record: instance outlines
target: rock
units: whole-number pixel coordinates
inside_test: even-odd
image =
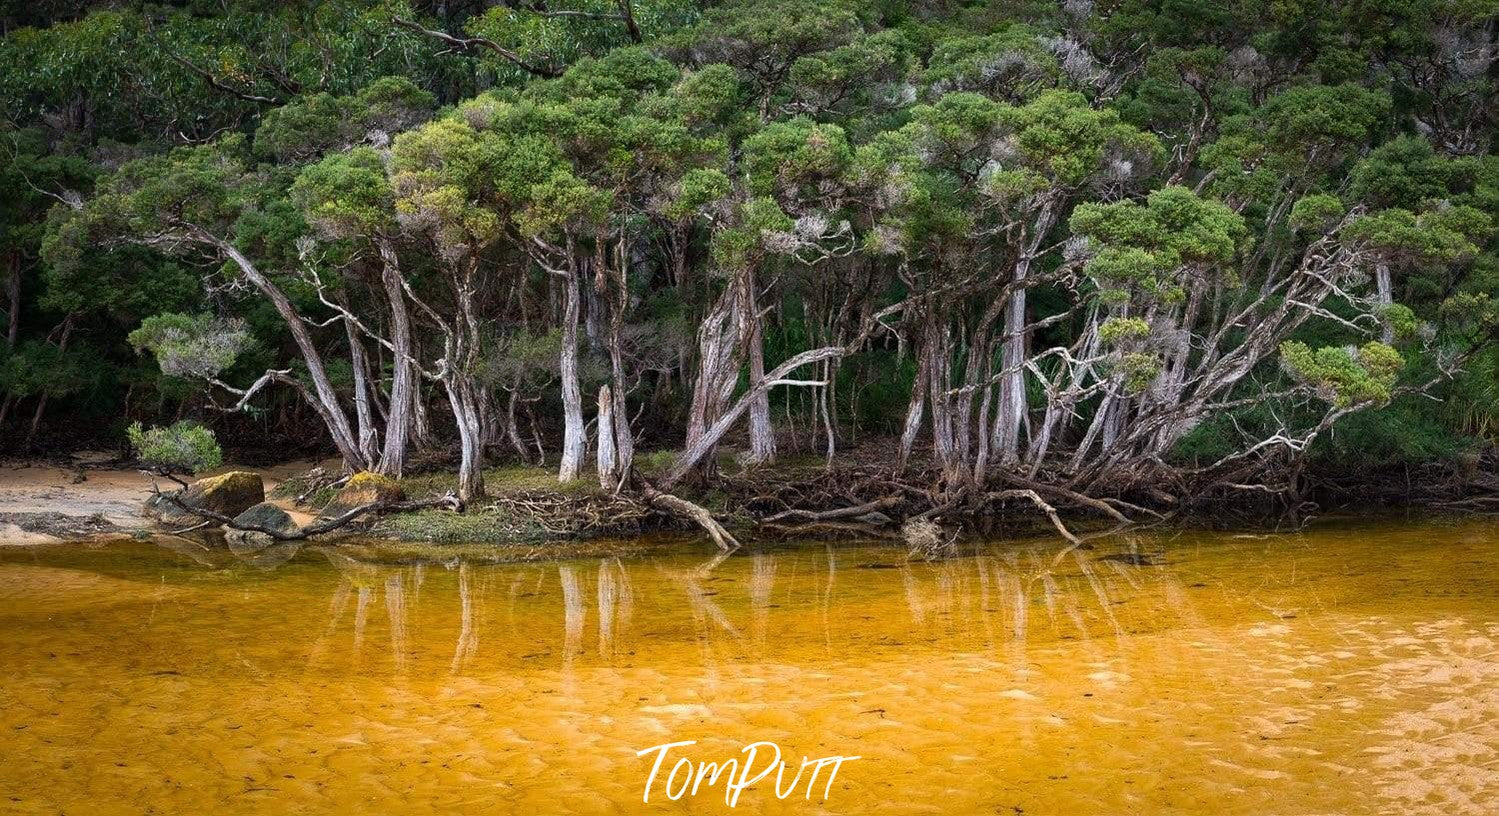
[[[251,507],[234,518],[234,523],[240,525],[255,525],[287,534],[295,532],[300,527],[285,510],[268,502],[262,502]]]
[[[249,508],[235,517],[234,522],[239,525],[255,525],[287,534],[295,532],[300,527],[285,510],[268,502],[262,502]],[[237,530],[230,528],[226,534],[226,539],[232,548],[239,547],[264,547],[275,541],[270,535],[255,531]]]
[[[216,476],[201,479],[174,494],[182,504],[198,507],[231,517],[236,516],[252,507],[265,501],[264,484],[259,474],[246,471],[233,471]],[[153,496],[146,504],[145,513],[165,524],[186,526],[204,520],[186,511],[164,497]]]
[[[378,502],[400,502],[406,499],[404,492],[398,483],[389,477],[368,472],[361,472],[353,475],[320,512],[318,518],[323,519],[335,518],[357,507]]]

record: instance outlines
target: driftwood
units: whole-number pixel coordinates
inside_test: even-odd
[[[727,552],[736,550],[742,545],[706,508],[671,494],[662,492],[646,484],[642,494],[643,501],[649,506],[655,507],[696,523],[706,531],[721,551]]]
[[[1074,545],[1081,544],[1080,539],[1068,530],[1061,520],[1055,508],[1042,499],[1036,491],[1031,489],[1011,489],[1001,491],[989,492],[985,498],[990,501],[1001,501],[1014,498],[1025,498],[1046,515],[1060,535]]]

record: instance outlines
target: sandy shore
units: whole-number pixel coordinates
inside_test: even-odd
[[[151,492],[151,479],[137,470],[117,466],[107,454],[82,453],[75,455],[69,465],[20,461],[0,463],[0,545],[48,543],[95,534],[115,534],[151,528],[150,520],[142,515],[142,505]],[[239,469],[254,470],[262,475],[267,493],[286,478],[315,466],[314,461],[284,463],[270,467],[252,468],[229,465],[213,473]],[[55,530],[41,529],[63,527],[73,531],[67,535],[57,535]]]

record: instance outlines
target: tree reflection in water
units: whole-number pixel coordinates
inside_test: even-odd
[[[444,673],[461,676],[480,664],[481,644],[502,664],[531,663],[548,654],[568,673],[582,661],[612,663],[642,647],[680,641],[693,643],[708,674],[725,655],[742,655],[747,645],[766,658],[813,633],[830,654],[859,642],[894,644],[911,641],[963,649],[986,649],[1023,661],[1026,644],[1034,639],[1088,642],[1103,632],[1117,639],[1140,627],[1201,622],[1187,593],[1167,562],[1152,563],[1142,555],[1139,536],[1109,535],[1098,549],[1043,540],[1022,544],[980,545],[940,562],[909,561],[889,546],[830,544],[693,557],[689,554],[631,560],[616,557],[560,562],[548,568],[458,556],[414,562],[373,560],[345,547],[296,543],[218,545],[185,539],[161,540],[157,544],[207,569],[272,571],[289,563],[326,562],[333,570],[310,579],[331,581],[326,617],[309,650],[308,668],[346,661],[356,670],[365,669],[365,645],[378,636],[384,656],[379,664],[394,675],[430,671],[411,662],[434,654],[425,644],[440,632],[450,632]],[[904,622],[895,627],[889,617],[892,600],[904,611]],[[632,625],[642,602],[650,611],[644,625]],[[838,573],[853,568],[858,580],[843,585]],[[381,607],[384,631],[372,630]],[[484,590],[497,584],[504,589],[496,598]],[[1123,621],[1118,610],[1127,606],[1133,614]],[[497,622],[505,629],[485,634]]]

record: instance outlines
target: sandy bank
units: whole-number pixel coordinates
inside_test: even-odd
[[[150,478],[136,470],[126,467],[106,454],[79,453],[66,462],[17,461],[0,463],[0,546],[44,543],[106,535],[115,535],[151,528],[150,521],[141,514],[142,504],[152,491]],[[312,468],[317,462],[303,461],[253,468],[230,465],[214,473],[237,469],[253,470],[263,476],[267,492],[288,477]]]

